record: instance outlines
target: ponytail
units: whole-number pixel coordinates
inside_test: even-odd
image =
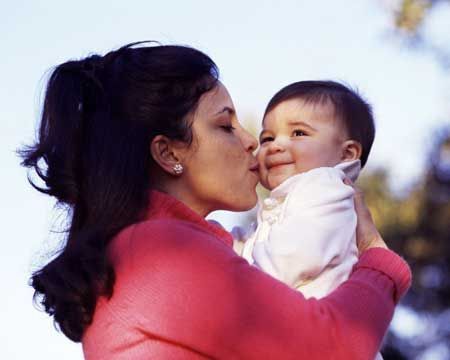
[[[95,55],[82,60],[66,62],[55,68],[48,81],[37,142],[19,151],[23,159],[22,165],[34,169],[44,185],[38,185],[29,177],[30,184],[39,191],[54,197],[67,208],[70,222],[63,248],[54,259],[32,274],[31,285],[35,290],[34,297],[53,318],[61,331],[73,341],[81,341],[84,330],[91,323],[98,296],[112,297],[115,273],[107,253],[108,242],[123,228],[141,220],[147,206],[152,159],[147,148],[156,133],[186,141],[192,137],[186,115],[194,109],[201,95],[216,86],[218,71],[211,59],[197,50],[180,46],[145,46],[136,48],[131,44],[102,56]]]
[[[86,198],[82,197],[86,190],[86,182],[83,177],[90,175],[86,171],[86,148],[89,137],[86,133],[90,126],[86,124],[97,116],[106,116],[109,110],[101,80],[102,57],[94,56],[78,61],[70,61],[55,68],[49,79],[46,90],[38,141],[36,145],[21,150],[24,166],[34,168],[46,187],[39,186],[30,180],[31,185],[39,191],[55,197],[59,203],[69,205],[72,211],[72,219],[66,246],[58,256],[32,276],[31,283],[35,290],[35,300],[40,297],[40,301],[46,312],[53,316],[62,331],[73,341],[80,341],[83,330],[90,323],[95,306],[96,298],[100,295],[111,296],[114,279],[114,272],[105,255],[106,246],[110,238],[119,230],[117,226],[102,227],[101,223],[87,227]],[[46,166],[42,168],[42,161]]]

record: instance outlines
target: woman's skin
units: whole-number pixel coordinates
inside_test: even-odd
[[[343,182],[354,187],[355,191],[354,202],[355,206],[355,210],[357,214],[357,227],[356,232],[357,246],[360,254],[369,248],[378,247],[389,249],[378,231],[374,223],[370,212],[365,203],[364,199],[364,195],[362,191],[357,187],[353,186],[352,181],[346,178]]]
[[[153,188],[168,193],[184,203],[203,217],[216,210],[244,211],[253,208],[257,201],[256,186],[258,182],[258,168],[257,161],[253,153],[258,144],[256,138],[244,129],[238,121],[232,100],[227,90],[223,84],[219,83],[216,87],[202,96],[196,109],[191,115],[193,138],[192,144],[187,144],[183,142],[169,139],[163,135],[156,136],[150,144],[150,149],[152,156],[156,163],[153,170],[156,174],[153,178],[160,179],[157,183],[152,183]],[[377,230],[363,199],[362,192],[356,188],[355,205],[358,218],[357,237],[360,252],[372,247],[387,247]],[[174,164],[181,164],[184,170],[182,174],[175,174],[173,168]]]
[[[170,194],[183,202],[203,217],[216,210],[245,211],[255,206],[257,199],[255,188],[258,181],[258,165],[253,153],[257,146],[257,140],[241,126],[237,118],[232,100],[225,86],[219,83],[214,89],[206,93],[201,97],[197,108],[191,115],[192,119],[193,141],[191,145],[178,141],[170,140],[162,135],[156,136],[151,144],[151,152],[154,159],[161,168],[155,167],[155,171],[160,172],[153,177],[162,179],[158,184],[154,184],[154,188]],[[178,175],[174,174],[173,166],[179,162],[184,168],[183,174]]]

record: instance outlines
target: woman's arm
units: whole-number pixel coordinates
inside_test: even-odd
[[[358,187],[354,186],[348,178],[343,181],[348,185],[350,185],[354,188],[355,192],[354,198],[355,210],[357,214],[357,239],[358,247],[360,254],[366,250],[372,248],[380,248],[389,249],[377,229],[374,223],[370,212],[365,202],[363,192]]]
[[[138,224],[130,240],[132,257],[118,269],[115,296],[120,296],[122,290],[131,301],[134,307],[132,322],[139,324],[140,330],[169,343],[184,347],[206,356],[221,359],[370,359],[374,357],[393,314],[395,304],[408,288],[411,276],[407,264],[393,252],[385,249],[367,250],[361,257],[350,278],[330,295],[320,300],[312,299],[307,300],[299,293],[248,264],[221,241],[195,226],[173,221],[154,221]]]

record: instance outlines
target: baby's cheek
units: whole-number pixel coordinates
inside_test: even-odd
[[[258,170],[259,181],[261,182],[264,177],[265,174],[264,173],[260,167]]]
[[[259,147],[256,152],[255,155],[256,159],[260,166],[261,166],[262,162],[263,164],[264,158],[264,153],[261,149],[261,147]]]
[[[270,186],[268,182],[268,175],[267,171],[264,170],[260,168],[259,171],[259,181],[261,185],[265,188],[269,190],[271,190]]]

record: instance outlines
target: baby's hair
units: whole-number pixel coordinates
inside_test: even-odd
[[[344,124],[350,138],[359,142],[362,146],[361,165],[363,167],[367,161],[374,140],[375,132],[375,128],[371,105],[359,95],[357,91],[353,90],[346,86],[334,81],[299,81],[291,84],[283,88],[275,94],[269,102],[264,113],[264,117],[279,104],[285,101],[293,99],[302,99],[307,103],[320,104],[331,103],[333,105],[335,113]]]

